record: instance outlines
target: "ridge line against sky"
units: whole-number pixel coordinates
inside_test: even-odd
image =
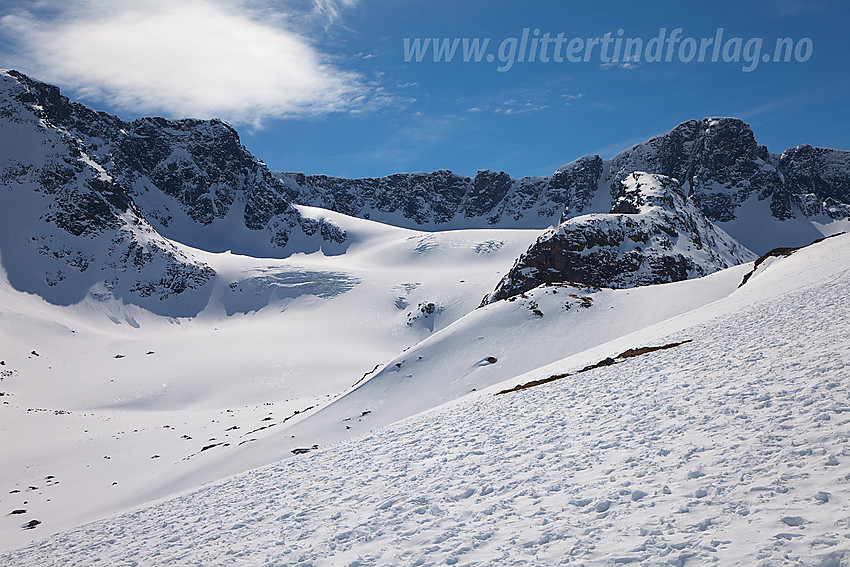
[[[237,126],[244,144],[273,169],[354,177],[380,176],[396,172],[447,169],[470,176],[480,169],[504,170],[514,176],[547,174],[580,156],[595,153],[607,157],[689,119],[731,115],[751,123],[757,140],[776,153],[802,143],[850,149],[846,126],[850,121],[850,65],[845,57],[850,45],[843,29],[850,20],[850,7],[839,0],[719,2],[706,6],[686,6],[666,0],[638,6],[622,1],[578,2],[452,2],[436,0],[425,5],[409,0],[154,0],[114,1],[0,0],[0,67],[15,68],[39,80],[56,84],[71,98],[129,119],[153,114],[171,117],[221,118]],[[569,38],[582,42],[584,56],[557,63],[544,39],[561,37],[567,54]],[[783,38],[812,44],[789,59],[772,61],[774,43]],[[714,61],[707,45],[705,61],[689,54],[690,44],[718,37]],[[477,60],[463,60],[468,43],[489,40],[489,49]],[[629,38],[635,38],[648,49],[612,60]],[[667,56],[653,61],[647,45],[661,34]],[[411,56],[414,42],[428,47],[418,60]],[[757,39],[761,51],[746,64]],[[449,57],[442,49],[457,45],[454,59]],[[512,44],[511,66],[504,64]]]

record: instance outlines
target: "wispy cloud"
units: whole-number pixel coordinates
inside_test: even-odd
[[[19,9],[0,18],[0,45],[16,44],[17,52],[1,54],[20,70],[69,89],[74,94],[111,105],[114,109],[133,114],[164,114],[168,116],[219,117],[232,122],[258,124],[266,118],[302,116],[361,109],[371,102],[376,89],[357,74],[335,67],[310,39],[292,30],[305,16],[287,3],[289,12],[280,8],[280,3],[242,0],[141,0],[130,2],[87,0],[61,4],[58,0],[35,0],[19,3]],[[311,15],[332,20],[339,17],[342,6],[353,6],[356,0],[312,0]]]
[[[561,86],[557,88],[541,86],[536,88],[522,87],[489,93],[485,96],[475,100],[462,99],[458,102],[462,104],[474,103],[466,108],[466,112],[491,112],[498,115],[518,115],[541,112],[570,105],[585,97],[584,93],[558,93]]]
[[[340,18],[344,9],[354,6],[358,0],[313,0],[314,5],[313,12],[315,14],[326,18],[328,24],[334,23],[336,21]]]
[[[616,60],[601,64],[600,67],[605,69],[614,68],[619,68],[629,70],[635,69],[639,68],[640,57],[636,55],[632,56],[626,56],[622,61]]]
[[[344,157],[360,161],[381,162],[384,167],[397,168],[397,171],[404,171],[421,160],[423,155],[433,151],[434,147],[444,146],[465,127],[466,119],[460,116],[452,115],[440,116],[416,112],[407,117],[406,122],[389,135],[382,142]],[[442,164],[434,164],[434,168],[441,168]]]
[[[503,102],[501,106],[496,107],[493,111],[497,114],[525,114],[550,109],[549,105],[542,102],[529,100],[521,101],[514,99],[510,99]]]
[[[798,0],[770,0],[769,4],[770,10],[775,12],[782,16],[795,16],[807,13],[815,13],[833,9],[842,9],[846,6],[843,0],[809,0],[805,2],[801,2]]]

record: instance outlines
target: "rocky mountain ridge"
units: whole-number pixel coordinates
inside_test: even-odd
[[[205,305],[215,271],[192,252],[192,248],[212,252],[227,251],[265,257],[284,257],[295,251],[313,251],[325,246],[342,246],[347,239],[343,230],[329,223],[303,217],[287,200],[282,187],[262,162],[250,154],[241,144],[235,130],[221,121],[175,120],[144,118],[128,122],[69,100],[56,87],[39,82],[13,70],[0,73],[0,144],[5,160],[0,166],[0,215],[4,228],[0,237],[0,252],[11,283],[18,289],[38,294],[56,304],[79,302],[92,289],[164,314],[195,314]]]
[[[0,256],[12,286],[59,304],[77,303],[86,297],[113,297],[161,314],[191,316],[205,309],[217,274],[203,254],[226,252],[257,258],[285,258],[296,252],[344,253],[350,239],[343,229],[324,217],[309,218],[293,204],[313,206],[397,226],[428,230],[479,228],[544,228],[555,225],[522,257],[490,298],[496,298],[557,280],[612,287],[642,285],[698,276],[748,259],[774,247],[800,245],[850,227],[850,151],[800,146],[775,155],[757,143],[748,124],[733,118],[694,119],[606,160],[595,154],[573,161],[549,176],[514,179],[504,172],[480,171],[473,179],[444,170],[355,180],[319,175],[272,172],[242,145],[235,130],[219,120],[169,120],[154,117],[127,121],[69,100],[58,89],[11,70],[0,73],[0,146],[6,159],[0,166]],[[269,294],[289,280],[274,274],[257,277],[249,286]],[[228,282],[230,291],[248,289],[237,282]]]
[[[757,143],[749,125],[735,118],[707,118],[684,122],[667,133],[631,147],[606,160],[597,155],[585,156],[560,168],[550,176],[514,178],[503,172],[480,171],[473,179],[444,170],[429,173],[396,174],[381,178],[347,179],[329,176],[292,173],[275,173],[287,186],[292,202],[335,210],[346,214],[412,228],[438,229],[500,227],[544,228],[583,214],[609,212],[621,181],[635,170],[656,173],[680,180],[688,197],[709,220],[717,223],[746,246],[761,253],[774,246],[806,244],[823,234],[823,226],[850,219],[850,151],[800,146],[775,155]],[[757,235],[749,232],[750,221],[760,224]]]

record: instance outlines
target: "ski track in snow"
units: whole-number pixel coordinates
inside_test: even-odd
[[[671,341],[692,338],[693,342],[512,394],[493,397],[493,388],[357,438],[231,478],[179,497],[54,536],[33,546],[0,557],[6,565],[325,565],[539,564],[790,565],[805,564],[844,565],[850,557],[850,474],[850,386],[846,381],[850,358],[848,284],[840,278],[752,305],[668,337]]]

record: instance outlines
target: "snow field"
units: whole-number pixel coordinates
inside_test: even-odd
[[[133,306],[90,298],[70,307],[53,306],[36,296],[15,291],[0,273],[0,359],[11,376],[0,381],[0,508],[0,549],[12,549],[46,536],[251,467],[228,453],[258,443],[328,403],[374,368],[432,332],[419,324],[408,325],[407,314],[422,302],[436,301],[443,307],[432,323],[438,330],[472,310],[499,279],[499,271],[536,237],[537,231],[467,231],[434,235],[393,228],[324,211],[304,211],[312,215],[339,218],[354,241],[346,255],[301,254],[282,260],[193,251],[218,272],[210,305],[196,318],[159,317]],[[289,447],[273,446],[260,465],[291,455]],[[232,467],[222,474],[213,466],[218,452]],[[34,519],[42,524],[25,531],[20,526]],[[276,287],[271,294],[263,285],[271,277]],[[246,312],[227,313],[239,301]]]
[[[94,522],[3,558],[14,565],[89,565],[93,563],[140,565],[600,564],[743,565],[845,564],[850,557],[847,462],[850,457],[850,386],[846,379],[850,361],[848,259],[840,254],[848,239],[838,238],[774,263],[728,299],[437,408],[355,438],[237,476],[130,513]],[[633,348],[691,338],[693,342],[631,359],[516,393],[493,396],[498,389],[552,373],[578,370],[588,361],[617,353],[629,341]],[[816,269],[814,273],[799,272],[801,265]]]

